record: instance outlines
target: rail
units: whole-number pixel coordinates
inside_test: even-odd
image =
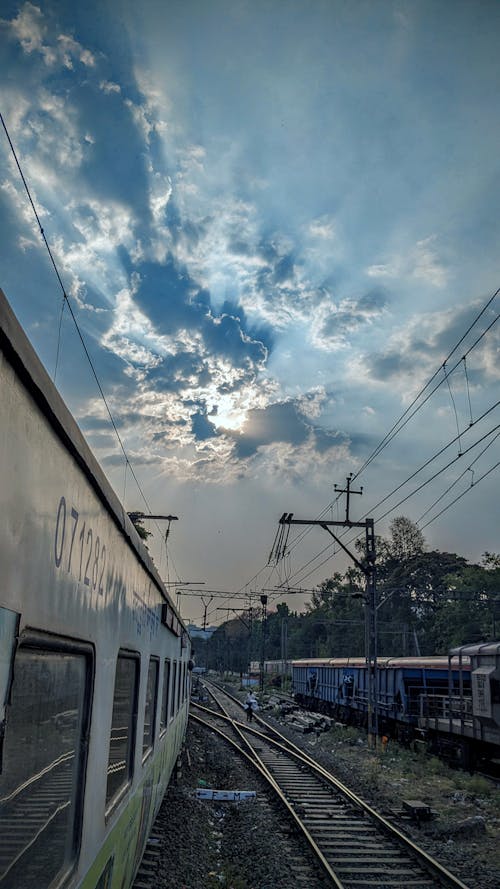
[[[245,755],[263,769],[271,786],[278,794],[306,838],[334,886],[348,889],[352,886],[380,886],[451,887],[467,889],[466,885],[423,850],[313,759],[255,713],[254,719],[265,731],[261,731],[236,720],[219,700],[221,693],[241,710],[241,702],[225,690],[205,681],[207,688],[223,713],[195,704],[213,723],[192,714],[192,718],[214,728],[213,719],[223,720],[240,736],[245,735]],[[239,749],[239,745],[218,727],[219,734]],[[302,786],[307,787],[307,793],[299,794]],[[324,795],[327,787],[330,796]],[[379,838],[373,836],[376,829]],[[351,837],[360,837],[358,842]]]

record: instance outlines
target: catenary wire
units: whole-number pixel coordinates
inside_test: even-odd
[[[491,467],[470,486],[462,492],[424,525],[423,525],[421,530],[425,529],[463,497],[479,484],[483,480],[488,476],[496,469],[500,466],[500,461],[499,461]]]
[[[468,385],[468,379],[466,367],[466,358],[496,323],[500,317],[500,313],[492,320],[488,326],[476,339],[466,352],[454,365],[450,371],[446,372],[446,364],[457,350],[500,292],[500,287],[491,296],[457,343],[429,380],[422,388],[407,408],[358,471],[352,475],[352,480],[357,479],[368,466],[396,436],[418,412],[446,380],[454,404],[449,381],[449,377],[463,361]],[[444,376],[420,404],[407,416],[426,390],[441,372],[444,369]],[[307,534],[311,532],[311,527],[306,527],[292,540],[288,548],[289,553],[301,542]],[[323,509],[316,520],[320,520],[336,501],[334,500]],[[468,392],[470,413],[472,422],[472,413],[469,388]]]
[[[431,511],[458,483],[464,476],[467,472],[472,471],[472,467],[495,442],[500,436],[500,431],[495,436],[481,451],[472,462],[446,489],[425,511],[416,521],[417,526]],[[474,482],[472,482],[471,487],[473,486]]]
[[[500,428],[500,423],[482,436],[462,453],[457,456],[428,479],[382,514],[377,517],[378,522],[386,517],[392,512],[438,477],[452,465],[480,444]],[[330,549],[331,544],[329,544],[307,562],[290,575],[289,580],[293,578],[295,583],[301,583],[328,561],[332,555],[331,551],[326,558],[304,575],[303,572],[319,558]],[[363,519],[370,512],[372,513],[390,497],[405,485],[456,441],[456,437],[445,446],[389,494],[364,514]],[[489,408],[474,424],[491,412],[500,402]],[[348,545],[355,541],[358,535],[349,541]],[[480,453],[474,462],[482,455]]]
[[[74,324],[97,386],[125,460],[125,469],[129,468],[145,505],[151,513],[151,508],[143,491],[126,451],[95,368],[93,361],[75,315],[47,238],[19,160],[4,118],[0,111],[0,120],[3,128],[28,198],[30,203],[55,274],[63,295],[63,305],[67,306]],[[158,530],[161,534],[161,528],[157,525]]]

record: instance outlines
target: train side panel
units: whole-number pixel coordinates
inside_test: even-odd
[[[2,519],[0,526],[0,755],[0,889],[59,886],[104,889],[129,886],[179,752],[187,723],[190,648],[188,637],[146,551],[72,419],[30,347],[0,291],[0,508]]]

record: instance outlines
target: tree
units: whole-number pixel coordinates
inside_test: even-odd
[[[400,516],[392,520],[389,527],[391,538],[389,542],[389,551],[391,558],[403,561],[407,560],[423,553],[425,541],[424,536],[416,524],[406,517]]]
[[[148,530],[144,527],[142,519],[132,514],[128,514],[140,538],[145,542],[151,535],[152,537],[152,532]]]
[[[484,553],[482,565],[466,565],[459,570],[449,574],[444,580],[448,589],[435,611],[431,624],[427,629],[428,636],[436,651],[445,651],[452,646],[495,639],[500,621],[500,558],[494,554]]]
[[[309,650],[303,653],[309,656],[346,656],[355,654],[361,656],[364,652],[364,615],[363,611],[364,581],[360,584],[357,571],[350,569],[345,574],[335,573],[333,577],[324,581],[313,594],[305,616],[303,642]]]

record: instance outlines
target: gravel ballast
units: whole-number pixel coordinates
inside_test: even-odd
[[[223,741],[196,724],[189,723],[182,775],[168,790],[155,826],[155,833],[161,840],[156,851],[153,889],[276,889],[293,886],[297,889],[319,889],[327,884],[316,869],[311,869],[310,857],[279,804],[272,799],[262,778]],[[303,734],[290,728],[275,708],[261,712],[282,733],[328,769],[370,805],[390,820],[472,889],[500,889],[500,791],[483,778],[454,770],[433,758],[427,758],[390,742],[384,750],[370,750],[363,731],[335,726],[325,733]],[[200,801],[195,798],[196,787],[226,790],[256,790],[256,799],[239,803]],[[404,801],[416,799],[427,805],[434,815],[430,820],[418,823],[405,814]],[[304,853],[310,862],[301,874],[294,866]]]

